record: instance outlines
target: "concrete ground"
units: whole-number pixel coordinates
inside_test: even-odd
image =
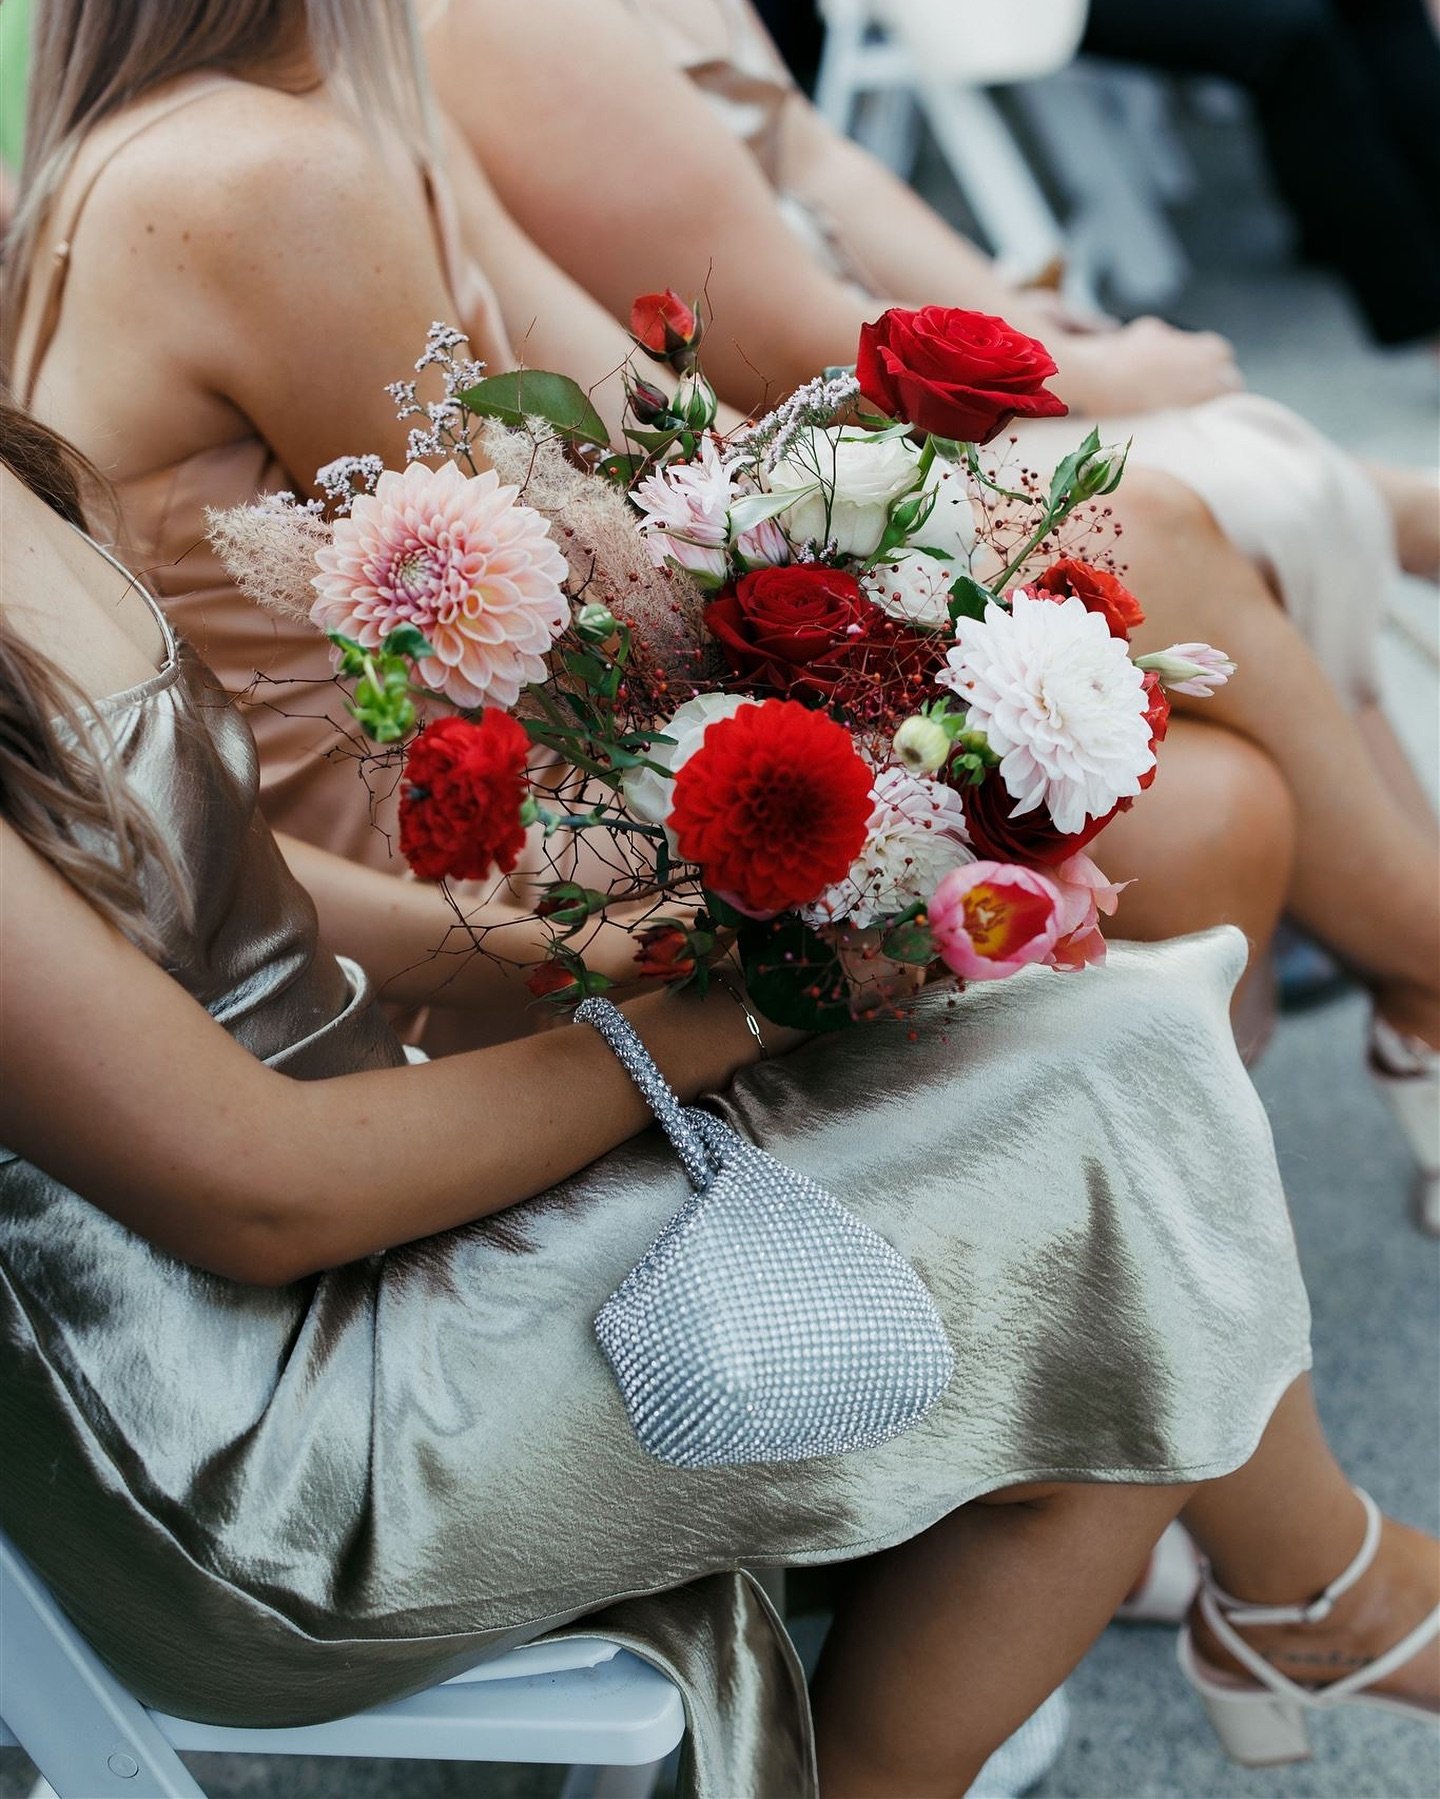
[[[1365,1006],[1354,995],[1333,1006],[1284,1020],[1256,1078],[1271,1113],[1314,1307],[1316,1382],[1326,1425],[1343,1463],[1388,1510],[1433,1530],[1440,1526],[1440,1250],[1417,1235],[1406,1218],[1407,1157],[1361,1067]],[[1237,342],[1251,385],[1290,404],[1365,455],[1424,464],[1436,459],[1436,363],[1425,352],[1380,354],[1366,345],[1342,295],[1326,277],[1291,267],[1248,142],[1238,127],[1186,127],[1205,182],[1202,199],[1181,214],[1187,242],[1208,273],[1193,280],[1173,311],[1182,321],[1224,330]],[[1038,1792],[1042,1799],[1431,1799],[1440,1789],[1440,1742],[1424,1727],[1353,1710],[1317,1722],[1313,1762],[1249,1774],[1224,1761],[1174,1665],[1173,1631],[1119,1626],[1108,1631],[1070,1683],[1075,1720],[1066,1752]],[[428,1763],[379,1764],[196,1757],[195,1772],[212,1799],[550,1799],[559,1787],[555,1772]],[[1410,583],[1395,597],[1414,634],[1392,633],[1385,652],[1387,690],[1425,779],[1435,783],[1439,724],[1435,663],[1417,643],[1435,641],[1435,591]],[[22,1799],[33,1773],[18,1751],[0,1751],[0,1799]]]

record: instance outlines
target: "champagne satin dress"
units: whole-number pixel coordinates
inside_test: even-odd
[[[1356,708],[1379,700],[1378,646],[1386,599],[1399,575],[1393,526],[1381,495],[1364,466],[1287,407],[1255,394],[1236,394],[1189,406],[1093,421],[1080,417],[1015,423],[1017,442],[1006,463],[1008,478],[1026,466],[1046,477],[1096,422],[1106,442],[1131,442],[1130,466],[1169,475],[1199,495],[1231,543],[1257,565],[1343,698]],[[838,274],[881,301],[915,303],[954,296],[887,294],[847,247],[842,225],[787,188],[783,136],[785,111],[798,100],[794,85],[750,0],[626,0],[632,12],[709,100],[715,112],[756,157],[802,240]]]
[[[273,1290],[243,1286],[178,1262],[14,1152],[0,1152],[0,1522],[104,1656],[146,1703],[201,1720],[263,1726],[318,1721],[419,1688],[527,1639],[573,1627],[614,1636],[675,1676],[685,1693],[693,1749],[690,1790],[711,1799],[814,1799],[813,1751],[803,1681],[789,1641],[747,1568],[846,1561],[910,1538],[973,1497],[1018,1481],[1179,1482],[1220,1475],[1248,1459],[1281,1393],[1308,1364],[1308,1311],[1263,1110],[1235,1055],[1226,1001],[1245,954],[1238,932],[1226,928],[1164,945],[1116,948],[1107,968],[1063,976],[1037,970],[957,995],[932,991],[911,1023],[861,1026],[749,1071],[712,1104],[740,1130],[828,1186],[910,1258],[934,1293],[957,1357],[951,1387],[918,1427],[874,1450],[780,1466],[682,1472],[640,1450],[591,1330],[595,1313],[689,1193],[673,1152],[652,1131],[550,1192],[485,1220]],[[353,967],[336,963],[260,815],[257,753],[244,720],[192,650],[172,640],[162,669],[103,708],[131,786],[152,808],[183,876],[178,896],[155,874],[147,889],[165,969],[250,1052],[298,1080],[401,1065],[402,1052]]]

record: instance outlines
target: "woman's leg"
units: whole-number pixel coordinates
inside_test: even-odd
[[[1138,470],[1127,484],[1122,512],[1129,520],[1119,547],[1130,584],[1145,597],[1148,621],[1136,638],[1138,649],[1155,649],[1174,641],[1207,639],[1223,647],[1239,665],[1235,678],[1208,700],[1176,699],[1177,709],[1248,737],[1276,763],[1295,800],[1297,825],[1294,871],[1286,906],[1291,915],[1371,986],[1381,1012],[1395,1027],[1440,1047],[1440,902],[1434,876],[1438,853],[1435,833],[1419,827],[1380,776],[1362,733],[1291,621],[1275,602],[1254,566],[1223,537],[1202,502],[1178,481]]]
[[[1301,1379],[1285,1394],[1253,1458],[1235,1474],[1199,1487],[1181,1515],[1227,1593],[1255,1604],[1290,1605],[1315,1597],[1347,1567],[1361,1547],[1365,1524],[1360,1504],[1324,1438],[1308,1379]],[[1433,1539],[1387,1519],[1375,1563],[1354,1588],[1339,1597],[1329,1618],[1319,1623],[1246,1629],[1246,1640],[1288,1677],[1302,1684],[1320,1685],[1349,1673],[1389,1649],[1427,1616],[1440,1598],[1440,1560]],[[1376,1690],[1440,1706],[1440,1643],[1435,1643],[1378,1685]],[[1223,1671],[1238,1671],[1196,1615],[1191,1621],[1201,1657]]]
[[[1134,882],[1121,898],[1112,934],[1149,942],[1229,922],[1243,930],[1251,946],[1251,959],[1232,1008],[1243,1053],[1255,1053],[1263,1045],[1273,1007],[1266,951],[1282,913],[1292,877],[1296,823],[1293,798],[1275,763],[1250,741],[1212,724],[1180,717],[1165,742],[1158,779],[1132,810],[1119,816],[1094,843],[1093,854],[1111,880]]]
[[[1440,579],[1440,494],[1433,473],[1396,465],[1372,462],[1365,466],[1386,504],[1395,526],[1397,555],[1402,566],[1408,573],[1435,581]]]
[[[990,1755],[1070,1672],[1113,1615],[1161,1532],[1193,1491],[1188,1487],[1034,1485],[1010,1489],[960,1509],[919,1537],[864,1564],[837,1615],[813,1685],[823,1799],[960,1799]]]

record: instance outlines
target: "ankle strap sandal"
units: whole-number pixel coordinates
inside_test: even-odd
[[[1425,1705],[1373,1692],[1373,1685],[1408,1662],[1440,1633],[1440,1606],[1384,1654],[1333,1682],[1317,1688],[1302,1686],[1281,1673],[1238,1634],[1247,1627],[1321,1623],[1331,1615],[1336,1601],[1360,1581],[1372,1565],[1380,1543],[1383,1520],[1371,1496],[1356,1489],[1366,1517],[1364,1540],[1352,1563],[1313,1600],[1291,1606],[1255,1605],[1235,1598],[1218,1586],[1207,1565],[1203,1568],[1198,1602],[1200,1615],[1223,1647],[1253,1677],[1253,1685],[1209,1665],[1196,1651],[1189,1626],[1182,1628],[1177,1648],[1181,1672],[1199,1695],[1226,1753],[1241,1766],[1263,1766],[1308,1759],[1310,1752],[1306,1713],[1347,1704],[1364,1704],[1435,1724],[1438,1715]]]

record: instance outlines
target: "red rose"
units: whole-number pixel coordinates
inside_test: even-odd
[[[688,934],[677,924],[657,924],[639,932],[636,942],[635,963],[639,977],[667,982],[684,979],[695,972],[696,962]]]
[[[1014,812],[1015,803],[997,771],[991,770],[981,784],[960,790],[970,840],[978,855],[985,859],[1031,864],[1056,865],[1088,846],[1119,813],[1130,810],[1134,803],[1133,797],[1123,798],[1104,816],[1087,820],[1080,832],[1065,834],[1057,830],[1043,804],[1017,818]],[[1155,751],[1167,733],[1170,705],[1157,674],[1144,674],[1145,718],[1151,733],[1150,748]],[[1159,769],[1154,766],[1139,779],[1142,790],[1149,789]]]
[[[685,303],[673,290],[669,290],[640,296],[633,302],[630,325],[631,333],[641,348],[658,361],[670,361],[678,356],[684,361],[691,360],[703,336],[703,328],[696,311]]]
[[[710,724],[700,748],[684,762],[675,779],[668,822],[684,859],[700,866],[706,886],[754,917],[767,917],[812,899],[846,875],[864,844],[872,805],[872,774],[844,727],[796,702],[776,699],[742,707],[733,717]]]
[[[527,836],[519,817],[526,795],[526,765],[530,748],[528,734],[512,716],[495,708],[484,712],[479,721],[448,716],[425,727],[408,749],[399,813],[401,850],[412,869],[422,880],[484,879],[494,868],[507,875],[515,868]]]
[[[1042,385],[1058,368],[1043,345],[989,314],[931,305],[916,311],[890,309],[877,321],[862,327],[857,358],[857,374],[863,396],[885,413],[927,433],[956,441],[983,444],[998,434],[1013,417],[1063,416],[1068,407]]]
[[[1056,562],[1031,585],[1033,593],[1057,598],[1078,597],[1088,611],[1104,616],[1112,636],[1128,641],[1130,632],[1144,623],[1145,615],[1139,601],[1116,577],[1079,559],[1065,558]]]
[[[943,636],[913,631],[891,618],[864,593],[857,578],[848,572],[814,563],[763,568],[746,575],[706,606],[705,621],[734,673],[745,681],[826,704],[863,708],[873,698],[895,704],[911,704],[944,656]]]
[[[981,859],[1005,863],[1057,865],[1083,848],[1111,821],[1114,811],[1102,818],[1088,820],[1080,832],[1069,834],[1058,832],[1043,804],[1018,817],[1014,814],[1015,803],[998,772],[992,769],[981,783],[960,789],[966,823],[973,848]]]

